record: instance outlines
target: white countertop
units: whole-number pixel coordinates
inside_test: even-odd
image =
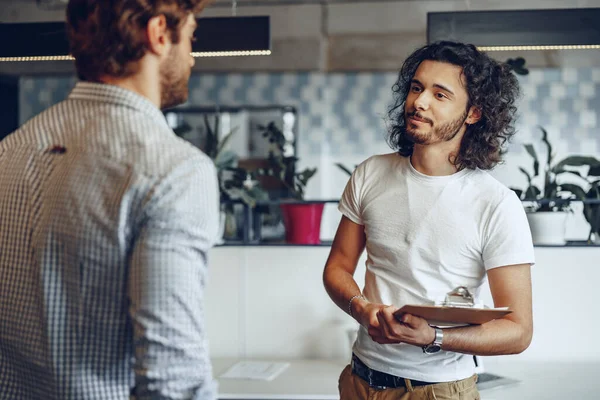
[[[492,365],[488,362],[486,366],[486,372],[520,380],[518,384],[481,391],[482,400],[513,400],[517,399],[532,400],[572,399],[583,400],[600,399],[600,362],[561,362],[557,361],[541,362],[520,362],[507,360]]]
[[[512,360],[508,357],[503,360],[495,360],[491,363],[486,363],[486,372],[520,380],[520,383],[481,391],[482,400],[528,400],[575,399],[579,400],[592,399],[600,399],[600,363],[570,362],[522,362]],[[338,377],[348,360],[290,360],[290,366],[272,381],[257,381],[237,379],[222,379],[218,377],[240,359],[213,359],[214,376],[219,380],[219,399],[306,400],[338,400]]]
[[[237,359],[213,359],[214,376],[219,380],[219,399],[257,399],[268,400],[272,399],[283,400],[339,400],[337,384],[339,375],[348,362],[340,360],[299,360],[289,361],[291,365],[272,381],[259,381],[235,379],[222,379],[218,377],[239,360]]]

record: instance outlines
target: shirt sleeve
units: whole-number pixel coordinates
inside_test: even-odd
[[[365,173],[364,171],[365,167],[363,162],[354,170],[344,190],[337,208],[341,213],[352,221],[357,224],[364,225],[361,210],[361,191],[363,186]]]
[[[484,231],[483,261],[486,270],[507,265],[524,264],[529,264],[533,265],[535,262],[534,249],[530,229],[524,209],[521,202],[514,192],[510,191],[498,205],[492,213],[488,221]]]
[[[207,252],[215,243],[218,230],[219,198],[216,172],[213,163],[206,157],[186,161],[176,168],[156,185],[147,197],[143,221],[133,248],[130,267],[128,292],[130,301],[129,313],[133,324],[135,359],[134,363],[135,379],[134,398],[139,399],[194,399],[211,400],[216,399],[217,385],[213,378],[208,349],[204,310],[204,290],[207,274]]]

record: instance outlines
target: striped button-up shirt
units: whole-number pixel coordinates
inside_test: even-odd
[[[66,100],[38,115],[0,143],[0,399],[142,399],[214,399],[216,390],[209,359],[204,322],[203,295],[207,272],[207,252],[215,241],[218,229],[218,188],[214,164],[205,154],[173,134],[160,110],[144,97],[116,86],[79,82]]]

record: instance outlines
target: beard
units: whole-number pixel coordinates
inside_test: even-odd
[[[188,83],[191,70],[189,72],[182,68],[183,63],[178,61],[177,53],[175,48],[172,48],[171,52],[167,60],[161,64],[160,69],[161,108],[162,109],[166,109],[183,103],[187,101],[189,92]]]
[[[468,116],[468,112],[466,111],[459,117],[451,121],[436,127],[431,119],[423,118],[418,112],[415,111],[410,113],[405,113],[405,131],[406,135],[413,143],[423,145],[431,144],[437,142],[450,141],[455,138],[464,124]],[[415,129],[411,127],[411,125],[407,118],[415,115],[423,119],[431,125],[431,129],[428,131],[424,131],[417,128]]]

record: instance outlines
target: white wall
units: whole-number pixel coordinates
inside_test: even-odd
[[[349,356],[350,344],[347,331],[357,326],[353,320],[334,305],[323,288],[321,275],[330,247],[220,247],[213,250],[210,260],[210,279],[206,296],[208,333],[213,357],[251,357],[275,359],[320,358],[345,358]],[[528,350],[514,359],[532,361],[560,360],[565,361],[600,361],[600,347],[595,345],[600,327],[600,313],[596,296],[600,274],[600,247],[592,248],[536,248],[536,264],[533,268],[534,318],[535,330],[533,342]],[[359,286],[363,284],[365,254],[362,256],[356,276]],[[481,296],[491,305],[489,292]]]

